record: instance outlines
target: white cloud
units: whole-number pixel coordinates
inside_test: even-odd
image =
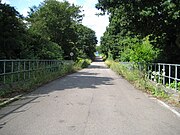
[[[107,15],[103,16],[99,16],[99,17],[96,15],[95,14],[99,12],[95,7],[95,4],[98,3],[98,0],[67,0],[68,2],[72,4],[73,2],[76,6],[77,5],[83,6],[83,8],[85,16],[83,19],[82,24],[92,29],[96,32],[96,34],[98,41],[100,41],[100,37],[104,35],[102,34],[105,32],[107,25],[108,27],[109,22],[108,17]],[[29,11],[29,6],[30,8],[32,4],[31,2],[35,1],[33,0],[26,0],[27,4],[27,6],[21,9],[20,12],[22,14],[25,16],[27,16],[27,11]],[[2,0],[2,2],[10,3],[10,0]],[[45,0],[39,0],[41,2]],[[60,1],[65,1],[63,0],[57,0]],[[20,0],[22,1],[24,0]]]
[[[107,15],[103,16],[98,16],[94,14],[98,13],[98,11],[95,7],[95,5],[97,2],[97,0],[86,0],[84,3],[83,9],[84,11],[85,16],[82,23],[84,23],[82,24],[92,29],[96,32],[96,34],[98,41],[100,41],[100,37],[103,36],[104,31],[105,32],[107,25],[108,27],[109,21],[108,17]]]
[[[75,0],[67,0],[70,2],[68,3],[77,4],[77,1]]]
[[[2,0],[1,2],[3,3],[10,4],[10,1],[8,0]]]
[[[85,1],[81,0],[67,0],[68,2],[72,4],[73,3],[77,5],[83,6],[83,8],[85,16],[83,19],[82,24],[90,28],[96,32],[96,34],[98,41],[100,41],[100,37],[103,36],[104,31],[105,32],[107,25],[108,27],[109,22],[108,15],[102,16],[100,16],[94,15],[99,12],[98,11],[95,7],[95,4],[98,3],[98,0],[83,0]],[[62,0],[57,0],[60,1],[64,1]],[[83,5],[79,5],[81,4],[83,3]]]
[[[30,11],[30,9],[28,8],[24,8],[21,12],[21,14],[24,14],[22,15],[26,17],[28,15],[28,11]],[[77,4],[77,1],[75,0],[66,0],[70,3],[73,4]],[[31,3],[31,0],[26,0],[28,5],[29,4]],[[56,0],[61,2],[65,0]],[[43,2],[43,0],[40,1]],[[4,0],[6,1],[8,0]]]
[[[24,14],[22,15],[26,17],[28,14],[28,12],[31,10],[28,8],[24,8],[26,9],[23,9],[21,13]]]
[[[66,0],[70,3],[73,4],[77,4],[77,0]],[[61,2],[65,0],[56,0]]]

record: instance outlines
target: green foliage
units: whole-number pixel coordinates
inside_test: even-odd
[[[101,48],[101,46],[96,46],[96,52],[97,50],[100,55],[102,53]]]
[[[105,62],[107,66],[117,73],[118,74],[122,76],[129,81],[136,87],[149,93],[153,94],[155,97],[167,99],[169,96],[164,91],[161,87],[156,86],[150,82],[145,79],[142,74],[139,70],[130,70],[126,67],[122,65],[118,62],[115,62],[111,60],[106,60]]]
[[[77,38],[74,28],[74,24],[78,21],[76,20],[82,16],[79,15],[80,11],[79,7],[77,7],[67,2],[59,2],[55,0],[46,0],[41,4],[37,7],[32,8],[28,18],[27,19],[30,24],[30,31],[32,31],[39,34],[43,37],[49,40],[58,44],[62,48],[64,52],[64,56],[69,57],[70,52],[72,52]]]
[[[122,52],[120,54],[120,61],[127,62],[129,62],[131,58],[133,50],[129,48],[127,48]]]
[[[96,50],[97,39],[94,31],[87,27],[82,25],[83,24],[77,24],[76,27],[76,31],[78,38],[77,44],[76,47],[77,47],[76,52],[77,57],[85,58],[89,58],[93,60],[95,58],[94,53]]]
[[[31,78],[27,81],[22,81],[12,84],[8,84],[2,88],[1,87],[0,94],[0,101],[7,97],[9,98],[22,93],[30,91],[40,86],[58,78],[70,73],[72,73],[80,69],[87,67],[91,62],[91,60],[89,59],[78,59],[80,60],[75,63],[71,61],[67,61],[63,62],[63,63],[58,69],[58,70],[51,72],[48,68],[40,72],[41,71],[32,71],[31,74]],[[7,81],[6,79],[7,82],[9,78],[6,77]]]
[[[55,0],[46,0],[37,7],[32,7],[27,18],[23,18],[16,10],[15,8],[7,4],[2,4],[0,1],[0,30],[1,28],[0,37],[0,58],[3,59],[38,59],[71,59],[70,52],[74,52],[73,60],[76,60],[77,57],[88,58],[94,59],[95,46],[97,42],[96,36],[94,31],[87,27],[80,24],[83,16],[80,9],[81,7],[71,4],[66,1],[62,2]]]
[[[42,85],[48,82],[65,75],[69,73],[74,72],[74,67],[73,63],[69,62],[67,63],[65,63],[58,68],[58,70],[52,72],[47,68],[42,71],[32,71],[31,74],[31,78],[27,81],[20,81],[16,83],[12,84],[12,83],[8,85],[8,84],[2,89],[1,90],[0,94],[0,98],[7,97],[13,97],[15,95],[25,92],[30,91],[36,88],[37,87]],[[7,77],[6,79],[8,79]]]
[[[121,54],[121,61],[129,61],[137,63],[139,62],[142,63],[146,63],[151,62],[155,59],[157,58],[158,54],[159,51],[153,47],[149,40],[149,36],[146,37],[141,41],[136,42],[134,45],[126,47],[126,49]]]
[[[180,20],[180,1],[165,0],[141,1],[136,1],[118,0],[120,1],[114,0],[100,0],[96,6],[96,8],[103,11],[103,13],[107,12],[110,13],[109,21],[110,21],[109,25],[106,30],[106,31],[101,39],[102,51],[106,56],[110,50],[114,59],[117,59],[119,54],[125,51],[123,55],[123,60],[129,60],[125,53],[129,53],[129,46],[128,48],[123,41],[129,38],[133,38],[139,35],[138,38],[140,40],[150,34],[149,40],[154,48],[158,48],[158,49],[162,50],[156,61],[175,63],[180,63],[180,48],[179,44],[180,26],[179,24]],[[157,42],[152,42],[155,38]],[[172,49],[174,51],[168,51]],[[127,51],[124,49],[128,49]],[[150,58],[145,58],[148,59]]]
[[[57,44],[44,38],[40,35],[34,34],[36,33],[31,33],[29,32],[28,36],[29,36],[27,41],[28,41],[26,45],[21,53],[21,58],[26,59],[56,59],[60,60],[63,59],[63,51],[61,47]]]
[[[90,59],[86,59],[78,58],[75,64],[75,67],[78,69],[80,69],[88,67],[92,61]]]
[[[44,45],[40,54],[39,53],[39,58],[42,59],[55,59],[62,60],[63,59],[62,54],[63,56],[63,52],[60,46],[57,44],[53,42],[48,42],[45,44]]]
[[[178,91],[179,90],[180,92],[180,82],[177,82],[177,85],[175,81],[174,80],[171,84],[170,82],[170,88],[175,88],[176,86]],[[166,84],[167,87],[169,87],[169,84]]]
[[[106,55],[102,55],[103,62],[104,61],[108,58],[107,57]]]
[[[45,83],[53,79],[63,75],[88,66],[92,61],[86,58],[89,58],[93,59],[96,45],[97,41],[94,31],[87,27],[80,24],[83,16],[80,9],[81,7],[71,4],[66,1],[62,2],[55,0],[45,0],[37,7],[32,7],[28,17],[24,18],[17,12],[15,8],[7,4],[2,4],[0,0],[0,59],[59,59],[57,60],[66,59],[71,59],[70,52],[74,52],[73,60],[77,60],[77,62],[74,66],[71,62],[71,64],[64,64],[60,71],[55,72],[57,73],[45,74],[40,74],[27,82],[23,82],[23,84],[17,84],[17,86],[10,86],[7,89],[0,92],[0,96],[16,93],[28,90]]]
[[[20,57],[20,52],[23,48],[24,50],[23,44],[24,40],[23,39],[25,36],[25,26],[22,21],[22,16],[16,11],[14,7],[11,7],[11,6],[7,4],[2,4],[0,1],[0,58],[2,59],[6,59],[4,58],[10,59],[18,57]]]
[[[55,0],[48,0],[43,3],[37,8],[31,9],[31,13],[29,14],[29,18],[27,19],[30,23],[31,24],[30,31],[34,31],[32,32],[38,33],[45,38],[53,42],[57,43],[61,47],[64,52],[63,56],[67,59],[71,59],[69,54],[72,52],[74,53],[74,59],[81,56],[84,57],[88,57],[92,59],[94,58],[95,46],[97,42],[96,36],[94,31],[81,24],[79,24],[80,20],[82,20],[82,15],[80,15],[80,7],[78,6],[72,5],[69,3],[65,1],[66,2],[59,2]]]

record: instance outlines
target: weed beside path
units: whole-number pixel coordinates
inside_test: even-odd
[[[157,98],[162,100],[173,105],[174,106],[180,107],[180,102],[178,101],[180,98],[179,96],[177,99],[175,99],[170,95],[166,92],[165,93],[164,87],[158,84],[155,84],[148,80],[143,73],[138,70],[130,70],[124,66],[117,62],[110,60],[106,60],[105,62],[108,67],[110,68],[119,75],[120,75],[130,82],[132,84],[137,88],[147,93],[152,95]]]
[[[15,100],[16,100],[21,97],[20,96],[33,91],[34,90],[39,87],[50,82],[59,78],[67,75],[78,71],[79,70],[88,66],[91,62],[91,60],[87,59],[81,59],[74,63],[71,63],[73,62],[64,64],[63,65],[58,71],[50,73],[43,72],[43,74],[39,74],[39,75],[32,78],[28,80],[14,83],[10,84],[8,84],[1,86],[0,91],[0,107],[2,107],[7,104],[14,101]]]

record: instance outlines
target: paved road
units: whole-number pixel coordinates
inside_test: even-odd
[[[106,68],[103,62],[99,61],[100,62],[94,62],[90,67],[79,72],[57,80],[50,83],[25,96],[21,99],[0,110],[0,135],[180,135],[180,119],[173,113],[159,104],[157,102],[141,92],[137,90],[125,80],[117,75],[109,69]]]

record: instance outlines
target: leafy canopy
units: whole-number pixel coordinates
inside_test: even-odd
[[[163,62],[180,63],[180,47],[179,43],[180,35],[180,0],[151,0],[153,1],[145,0],[98,0],[98,2],[95,7],[100,10],[104,13],[106,12],[110,15],[109,19],[110,23],[102,39],[102,46],[103,50],[106,50],[106,55],[109,50],[113,53],[115,59],[119,53],[113,51],[112,46],[116,45],[118,49],[118,52],[120,52],[124,46],[122,42],[122,45],[120,40],[124,40],[128,37],[132,38],[136,36],[140,36],[137,38],[142,39],[150,34],[149,41],[156,39],[156,43],[152,43],[153,46],[162,50],[159,56],[156,60]],[[108,41],[105,39],[111,39]]]

